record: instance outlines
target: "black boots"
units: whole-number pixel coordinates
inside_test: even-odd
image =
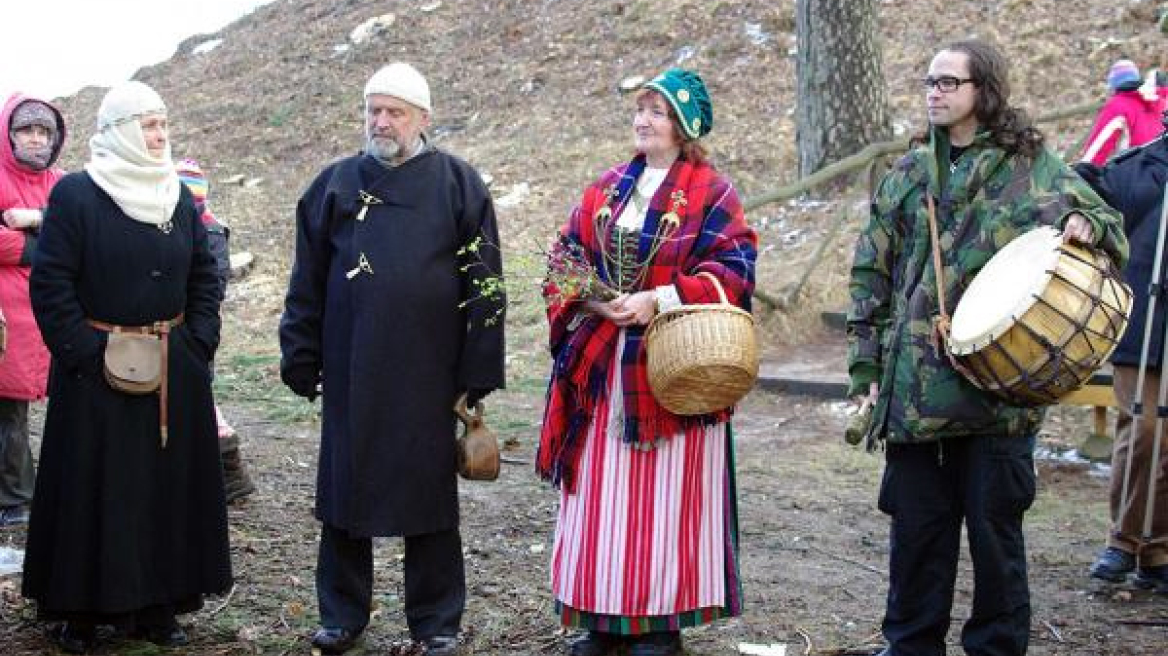
[[[169,648],[181,647],[188,644],[189,640],[185,631],[173,618],[170,622],[153,625],[138,625],[131,634],[132,638],[149,642],[162,647]]]
[[[590,630],[570,643],[568,652],[569,656],[612,656],[620,652],[622,646],[627,648],[626,655],[631,656],[680,656],[683,652],[681,634],[677,631],[669,631],[653,632],[636,635],[620,635]]]
[[[320,627],[311,638],[311,645],[323,654],[330,655],[338,655],[349,651],[356,643],[362,633],[362,629],[351,629],[336,627]]]
[[[98,642],[95,625],[87,623],[65,622],[48,628],[48,637],[60,651],[71,654],[84,654],[95,648]]]
[[[628,656],[680,656],[683,652],[681,634],[677,631],[664,631],[643,634],[630,637]]]
[[[583,635],[578,637],[569,644],[568,656],[609,656],[615,653],[622,643],[622,636],[610,633],[590,630]]]

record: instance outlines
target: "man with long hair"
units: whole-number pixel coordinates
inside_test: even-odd
[[[889,588],[882,629],[888,644],[884,656],[943,656],[959,561],[962,524],[967,529],[974,574],[973,608],[960,637],[966,653],[978,656],[1024,655],[1028,645],[1030,606],[1022,521],[1035,495],[1036,477],[1032,453],[1043,410],[1013,405],[972,385],[954,368],[944,350],[945,321],[978,271],[1009,241],[1043,224],[1063,229],[1063,238],[1104,249],[1121,265],[1128,252],[1119,217],[1070,169],[1043,145],[1043,137],[1023,112],[1011,106],[1006,61],[992,45],[974,40],[951,44],[935,55],[923,80],[929,127],[924,141],[901,159],[883,179],[873,200],[870,220],[857,242],[850,291],[853,303],[848,317],[851,394],[874,405],[865,441],[872,448],[883,443],[887,456],[878,505],[891,518]],[[930,238],[930,221],[937,226],[936,248]],[[940,270],[934,269],[934,247]]]

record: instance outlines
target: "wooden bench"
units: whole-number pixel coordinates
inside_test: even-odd
[[[1060,399],[1060,405],[1092,406],[1094,414],[1094,432],[1101,435],[1108,435],[1106,415],[1109,407],[1119,408],[1118,400],[1115,396],[1112,384],[1112,377],[1110,373],[1101,373],[1093,376],[1085,386]]]
[[[1099,461],[1106,461],[1110,459],[1113,437],[1108,425],[1107,414],[1108,408],[1119,408],[1119,402],[1114,393],[1110,368],[1096,374],[1081,388],[1060,399],[1059,405],[1090,406],[1093,410],[1093,430],[1080,444],[1078,448],[1079,453],[1092,460]]]

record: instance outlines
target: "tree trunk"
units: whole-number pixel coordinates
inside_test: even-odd
[[[800,176],[804,177],[835,161],[858,151],[870,143],[890,139],[891,133],[880,43],[878,39],[876,0],[796,0],[796,25],[798,49],[796,66],[797,88],[796,136]]]

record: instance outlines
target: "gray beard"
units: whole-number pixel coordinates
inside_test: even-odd
[[[392,139],[385,139],[379,140],[369,136],[366,141],[366,153],[384,163],[390,163],[401,153],[402,149],[401,145],[396,141]]]

